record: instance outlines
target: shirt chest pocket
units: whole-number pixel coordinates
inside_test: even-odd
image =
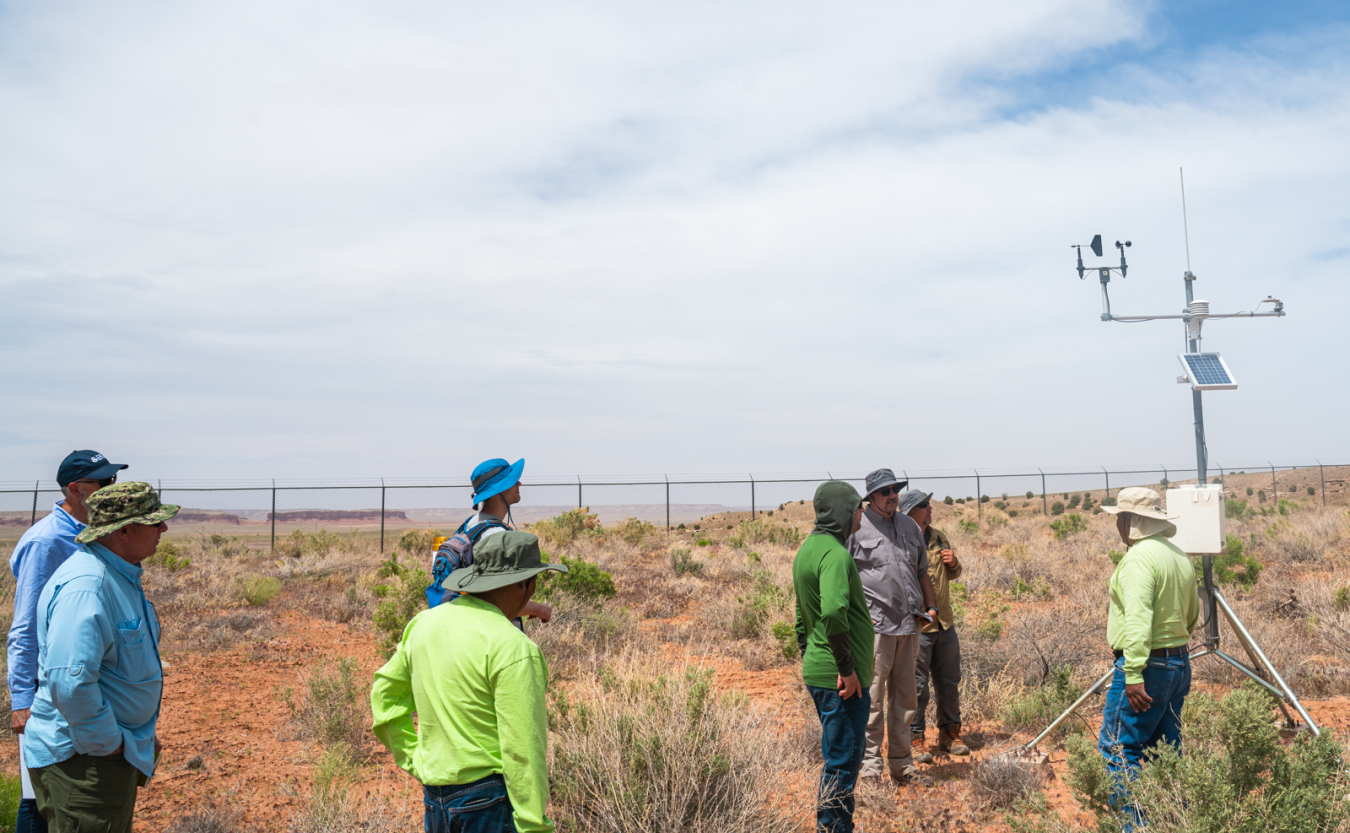
[[[885,539],[880,536],[864,535],[860,533],[856,539],[859,549],[856,559],[862,569],[885,567],[886,561],[886,554]]]
[[[146,624],[142,619],[134,622],[125,622],[117,629],[117,649],[118,653],[117,672],[126,680],[132,682],[142,682],[156,677],[159,672],[154,650]]]

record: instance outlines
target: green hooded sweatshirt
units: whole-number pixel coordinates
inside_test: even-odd
[[[854,486],[841,481],[827,481],[817,489],[813,501],[816,514],[816,526],[800,548],[793,561],[793,579],[796,598],[796,630],[803,657],[803,680],[809,687],[836,689],[838,676],[856,672],[862,688],[870,687],[872,681],[874,631],[858,570],[844,544],[851,530],[853,519],[862,501]]]

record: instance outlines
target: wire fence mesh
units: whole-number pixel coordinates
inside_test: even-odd
[[[273,549],[288,536],[327,532],[371,538],[383,549],[409,529],[428,528],[451,533],[471,512],[471,486],[466,482],[378,481],[217,482],[189,481],[153,481],[163,501],[183,507],[167,531],[168,537],[225,536],[261,549]],[[633,516],[670,531],[715,515],[752,518],[792,501],[809,500],[820,483],[832,479],[847,480],[862,489],[865,472],[817,472],[800,474],[691,476],[571,477],[523,478],[520,501],[511,512],[516,524],[527,524],[577,508],[587,508],[608,526]],[[1077,467],[1070,469],[973,469],[966,471],[894,471],[913,486],[934,493],[938,499],[975,502],[981,513],[987,502],[1001,510],[1050,513],[1053,502],[1087,498],[1100,505],[1125,486],[1194,482],[1195,468],[1162,465]],[[1281,499],[1342,503],[1350,499],[1350,462],[1213,465],[1213,478],[1235,497],[1277,502]],[[50,513],[63,497],[55,482],[0,483],[0,552],[10,549],[27,528]]]

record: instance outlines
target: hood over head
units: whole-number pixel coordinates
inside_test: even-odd
[[[843,481],[832,480],[821,484],[816,491],[813,500],[816,517],[816,522],[812,534],[827,534],[833,536],[842,544],[847,540],[852,527],[853,518],[862,504],[862,498],[852,485]]]

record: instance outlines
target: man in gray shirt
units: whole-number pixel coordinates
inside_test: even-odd
[[[870,688],[871,705],[861,777],[881,777],[881,740],[888,735],[887,767],[892,778],[906,784],[931,785],[931,779],[917,773],[912,755],[909,728],[917,709],[916,662],[921,627],[937,616],[936,598],[928,573],[927,551],[921,528],[913,519],[896,511],[905,483],[898,482],[890,469],[879,469],[868,474],[865,487],[869,504],[857,533],[848,539],[848,548],[858,568],[875,630],[874,673]]]

